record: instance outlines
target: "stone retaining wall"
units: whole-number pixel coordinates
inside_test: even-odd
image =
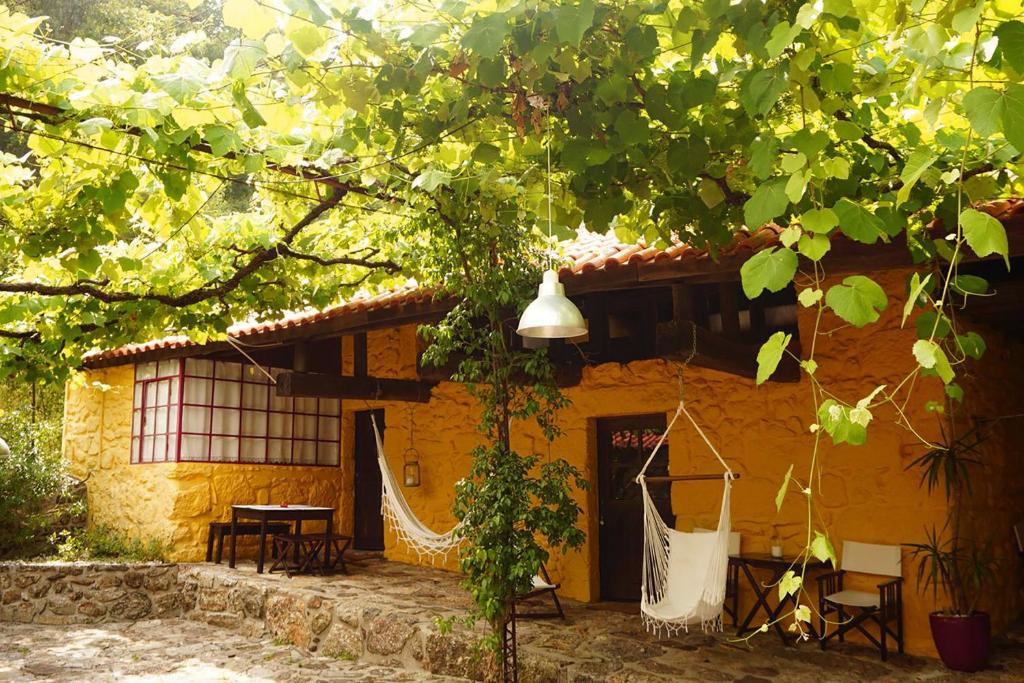
[[[339,598],[325,596],[311,589],[268,587],[248,579],[199,565],[182,565],[179,580],[186,605],[185,617],[255,636],[269,635],[275,639],[327,657],[365,661],[394,667],[483,680],[485,663],[472,646],[478,639],[468,633],[440,634],[432,616],[421,617],[382,608],[365,595],[359,594]]]
[[[87,624],[180,616],[185,606],[178,579],[179,567],[173,564],[138,564],[134,565],[87,563],[38,563],[0,562],[0,621],[47,624]]]

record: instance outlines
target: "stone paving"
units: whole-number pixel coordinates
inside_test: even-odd
[[[266,683],[275,682],[377,682],[388,681],[418,683],[454,682],[458,679],[364,663],[317,656],[267,638],[255,639],[185,619],[155,620],[133,622],[59,626],[0,623],[0,682],[52,682],[56,683],[122,681]]]
[[[836,644],[823,653],[814,641],[786,647],[773,635],[758,636],[749,643],[737,642],[730,632],[713,635],[698,632],[659,639],[644,631],[638,614],[563,600],[567,620],[520,621],[519,630],[521,681],[591,682],[676,681],[735,681],[739,683],[849,681],[972,681],[985,682],[1024,681],[1024,642],[1000,642],[988,671],[970,676],[950,673],[935,659],[896,655],[883,664],[875,651],[852,644]],[[433,633],[436,617],[464,613],[469,598],[458,586],[458,574],[377,560],[350,565],[350,575],[285,577],[281,575],[258,575],[250,564],[231,571],[222,566],[198,565],[188,568],[205,575],[229,576],[254,589],[287,590],[316,595],[361,614],[366,647],[357,656],[385,663],[398,661],[374,654],[373,638],[394,635],[396,623],[404,634],[416,628]],[[432,668],[435,672],[480,675],[475,670]],[[418,660],[405,660],[403,666],[418,666]],[[428,652],[426,662],[433,663]]]
[[[459,628],[449,636],[439,634],[435,618],[463,614],[469,603],[456,574],[373,559],[350,563],[350,574],[325,577],[257,574],[251,562],[232,570],[223,565],[178,565],[177,578],[182,617],[147,618],[135,622],[57,625],[0,623],[0,681],[222,680],[231,681],[428,681],[482,679],[486,668],[472,647],[479,633]],[[986,683],[1024,680],[1024,640],[999,641],[989,670],[970,676],[947,672],[937,660],[905,656],[882,663],[874,651],[846,643],[822,652],[814,641],[787,648],[773,635],[758,636],[749,643],[737,642],[730,633],[710,635],[698,632],[661,639],[644,632],[634,607],[590,606],[564,599],[567,620],[522,621],[519,628],[521,683],[625,683],[683,681],[752,683],[858,681],[964,681]]]

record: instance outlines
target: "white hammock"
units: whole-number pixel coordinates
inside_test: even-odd
[[[457,533],[461,524],[442,534],[434,532],[417,518],[406,500],[386,460],[381,438],[376,421],[371,412],[371,419],[375,436],[378,463],[382,478],[382,514],[398,537],[403,542],[420,556],[426,556],[432,559],[444,557],[462,542]]]
[[[664,630],[670,635],[699,622],[704,630],[722,630],[721,617],[726,585],[730,531],[730,496],[733,473],[681,401],[673,418],[639,473],[637,481],[641,487],[644,507],[644,544],[641,601],[642,618],[646,627],[656,633]],[[645,472],[663,444],[680,414],[685,415],[725,469],[723,476],[724,487],[718,526],[715,531],[681,532],[670,528],[665,524],[648,492]]]

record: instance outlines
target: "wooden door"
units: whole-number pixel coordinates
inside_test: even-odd
[[[370,411],[356,412],[354,449],[355,453],[354,504],[354,533],[353,544],[355,548],[365,550],[384,550],[383,529],[383,517],[381,511],[381,496],[382,480],[377,458],[377,453]],[[383,408],[372,411],[383,442],[385,427]]]
[[[598,424],[598,470],[600,581],[602,599],[616,601],[640,601],[643,549],[643,507],[641,491],[635,479],[649,454],[664,431],[666,423],[664,414],[599,419]],[[648,488],[666,524],[673,527],[675,521],[671,511],[669,484],[651,484]],[[665,443],[648,469],[647,475],[664,475],[668,473],[668,447]]]

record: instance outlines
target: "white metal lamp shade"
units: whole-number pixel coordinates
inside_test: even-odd
[[[580,337],[586,334],[587,330],[584,319],[578,308],[565,296],[564,286],[560,283],[558,273],[553,270],[546,270],[538,290],[538,296],[525,310],[520,319],[517,333],[523,337],[548,339]]]

